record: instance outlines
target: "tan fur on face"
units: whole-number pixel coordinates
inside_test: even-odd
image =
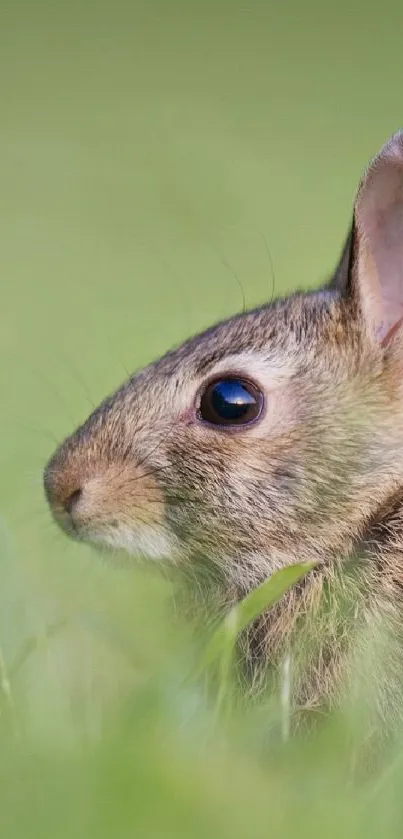
[[[226,607],[276,570],[295,562],[316,560],[317,568],[268,615],[264,615],[241,641],[254,688],[271,664],[277,665],[292,649],[296,660],[303,649],[313,648],[308,668],[294,679],[295,701],[304,706],[332,703],[341,696],[341,675],[348,673],[347,650],[365,627],[372,629],[385,620],[388,628],[402,643],[385,661],[385,678],[376,679],[378,707],[396,706],[400,682],[395,673],[403,672],[403,606],[403,335],[389,305],[386,322],[381,317],[389,298],[376,271],[369,277],[368,260],[363,259],[363,245],[370,246],[359,224],[354,223],[332,284],[316,293],[299,294],[227,320],[188,341],[128,380],[115,394],[107,399],[54,455],[46,471],[45,488],[55,516],[65,528],[84,538],[155,558],[162,555],[186,570],[210,569],[219,602]],[[208,381],[235,374],[252,380],[264,396],[264,410],[254,425],[227,430],[204,423],[199,416],[200,396]],[[71,513],[65,512],[75,490],[81,490]],[[365,181],[357,207],[365,206]],[[339,609],[340,599],[348,605],[345,616]],[[384,256],[382,235],[376,252]],[[372,306],[374,287],[380,306]]]

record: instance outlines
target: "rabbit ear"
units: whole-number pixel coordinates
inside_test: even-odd
[[[352,223],[341,254],[338,265],[327,287],[330,289],[338,289],[344,297],[349,292],[350,286],[351,271],[353,255],[353,223]]]
[[[347,243],[333,284],[346,297],[354,297],[367,325],[378,341],[385,343],[403,323],[403,131],[394,135],[370,164],[361,182],[357,195],[349,248]]]

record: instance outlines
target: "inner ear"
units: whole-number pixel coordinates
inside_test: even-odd
[[[353,297],[366,327],[378,341],[385,342],[394,335],[403,321],[403,132],[399,132],[392,137],[370,164],[361,181],[356,198],[353,223],[331,285],[347,297]]]

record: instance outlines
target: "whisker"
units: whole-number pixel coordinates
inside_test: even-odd
[[[24,369],[28,372],[42,384],[48,392],[52,394],[63,409],[67,417],[75,428],[76,422],[72,416],[68,405],[63,398],[60,393],[55,387],[52,381],[45,376],[43,372],[31,367],[30,365],[27,365],[26,358],[17,357]],[[16,356],[13,356],[13,361],[16,361]]]
[[[92,408],[93,410],[97,407],[94,402],[89,391],[87,384],[76,366],[71,359],[66,356],[59,349],[54,353],[70,372],[75,380],[79,383],[84,393],[86,399]]]
[[[235,280],[241,293],[242,299],[242,313],[244,314],[246,311],[246,301],[244,289],[241,281],[239,276],[220,251],[217,245],[214,243],[210,245],[215,252],[218,256],[222,264]]]
[[[57,446],[62,442],[55,436],[53,432],[49,429],[45,427],[34,426],[28,425],[16,419],[14,419],[7,422],[2,421],[0,425],[6,426],[10,426],[14,427],[17,426],[23,430],[52,440],[52,443]]]
[[[157,257],[163,267],[167,270],[171,277],[175,282],[181,293],[181,303],[183,307],[186,321],[189,325],[190,320],[189,313],[190,315],[189,306],[189,298],[186,292],[186,287],[182,283],[178,275],[174,270],[164,255],[163,258],[154,243],[146,245]]]
[[[268,245],[266,237],[263,231],[258,227],[258,232],[263,242],[268,260],[271,272],[272,282],[272,290],[270,300],[269,302],[272,303],[274,298],[275,290],[275,276],[273,263],[270,251]]]
[[[137,464],[138,467],[141,467],[146,460],[156,452],[161,445],[165,441],[167,434],[166,427],[161,433],[161,439],[157,443],[154,448],[145,455]],[[168,427],[168,433],[174,428],[176,424],[176,419]]]

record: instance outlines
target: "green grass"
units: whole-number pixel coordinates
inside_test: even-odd
[[[359,765],[367,731],[351,708],[332,713],[311,736],[290,734],[288,695],[264,694],[257,702],[245,703],[232,677],[231,663],[237,633],[310,569],[297,565],[277,573],[230,612],[208,640],[206,631],[197,642],[180,618],[166,607],[172,600],[160,579],[140,575],[119,606],[119,620],[109,612],[115,592],[109,591],[101,612],[70,615],[45,637],[32,637],[9,667],[2,655],[0,662],[1,827],[4,836],[71,836],[234,837],[297,836],[400,837],[403,813],[399,791],[403,778],[403,750],[398,733],[374,766]],[[136,617],[128,623],[137,624],[142,603],[142,630],[124,627],[129,600]],[[77,633],[71,661],[71,637],[67,649],[62,637],[69,627]],[[44,669],[41,660],[45,653],[49,666]],[[98,651],[94,661],[94,637]],[[101,669],[100,646],[104,646]]]
[[[345,235],[357,180],[366,161],[403,121],[401,101],[403,11],[399,2],[321,5],[317,0],[279,4],[260,0],[193,3],[133,0],[66,2],[16,0],[1,11],[0,36],[1,119],[0,134],[0,286],[0,623],[1,673],[0,831],[3,837],[91,836],[188,837],[401,836],[401,744],[393,743],[384,764],[366,782],[354,782],[354,724],[347,709],[307,743],[288,738],[284,707],[275,696],[245,708],[238,700],[230,662],[235,621],[227,620],[215,649],[225,652],[211,691],[193,674],[210,637],[195,639],[195,626],[180,618],[177,590],[156,568],[124,570],[104,566],[93,550],[69,542],[52,524],[42,494],[42,468],[55,446],[124,376],[196,330],[241,308],[258,303],[296,287],[315,285],[331,271]],[[205,658],[204,670],[218,669]]]

